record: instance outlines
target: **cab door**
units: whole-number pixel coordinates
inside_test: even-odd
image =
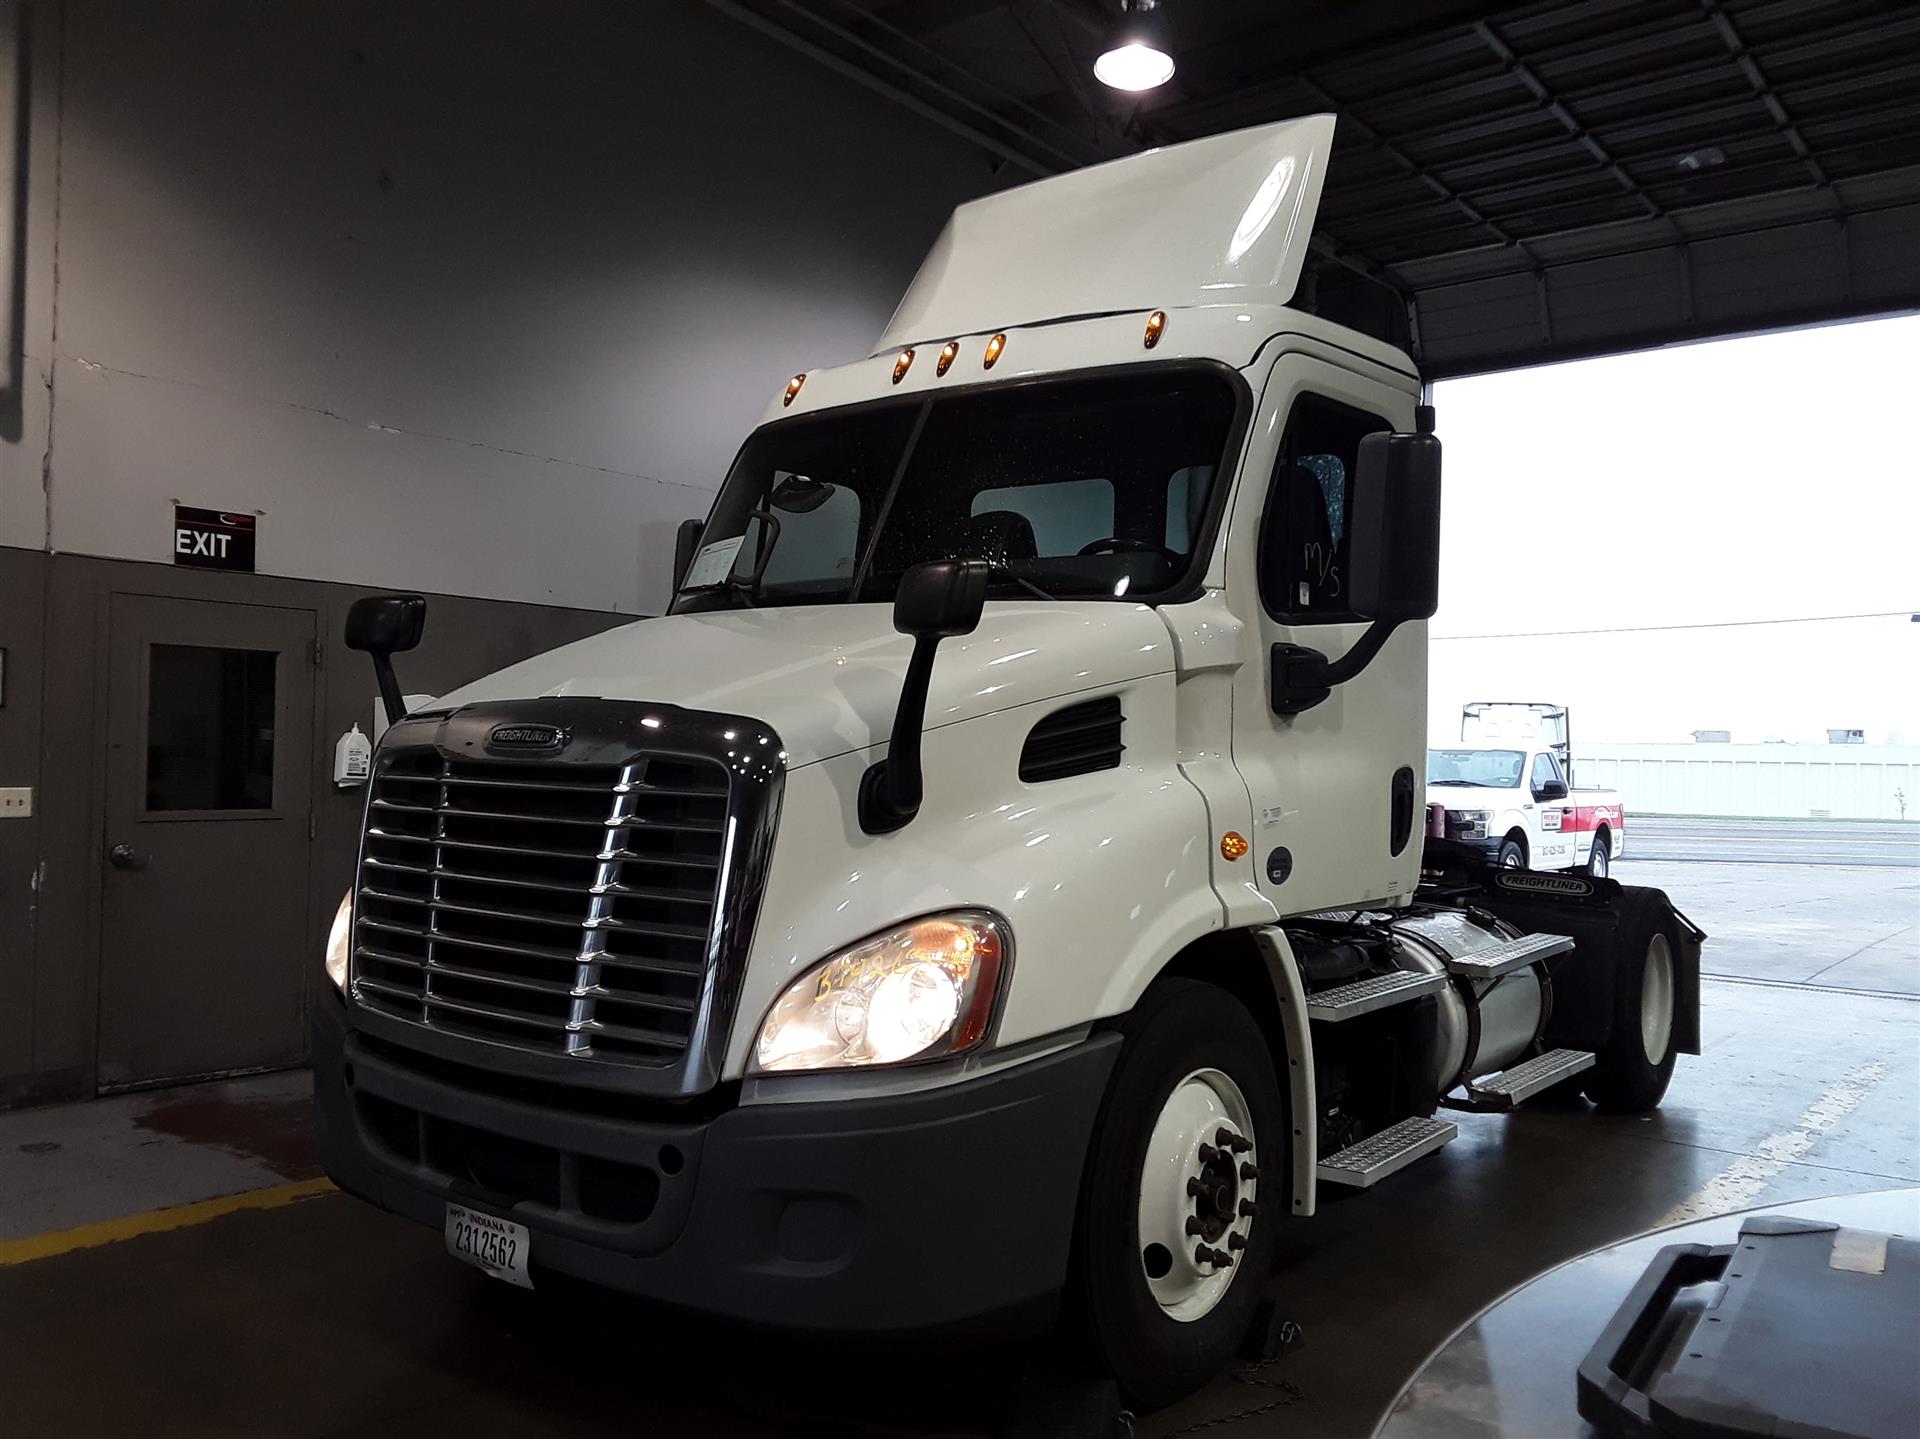
[[[1243,659],[1233,681],[1232,753],[1252,803],[1248,880],[1284,914],[1390,900],[1410,894],[1417,880],[1425,767],[1426,622],[1403,624],[1362,673],[1301,714],[1277,715],[1271,704],[1273,646],[1302,645],[1337,660],[1368,628],[1347,606],[1353,476],[1360,439],[1376,430],[1413,429],[1414,381],[1303,339],[1277,356],[1265,379],[1226,530],[1227,603],[1240,624]]]
[[[1530,863],[1537,869],[1563,869],[1580,862],[1575,858],[1576,837],[1573,827],[1573,810],[1569,789],[1556,757],[1550,750],[1534,754],[1528,780],[1537,821],[1538,840]]]

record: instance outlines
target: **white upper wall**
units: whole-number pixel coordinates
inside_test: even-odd
[[[0,544],[51,548],[165,562],[174,502],[259,511],[262,572],[625,611],[660,608],[674,523],[704,511],[734,449],[787,374],[865,353],[953,204],[994,184],[983,156],[702,5],[554,3],[143,6],[67,0],[63,57],[43,32],[35,47],[24,409],[19,440],[0,439]],[[48,365],[54,378],[49,502],[42,485]],[[57,336],[53,306],[54,157],[59,156]]]

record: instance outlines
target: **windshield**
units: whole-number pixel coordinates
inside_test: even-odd
[[[750,436],[722,487],[685,584],[682,608],[889,600],[904,570],[930,559],[981,558],[993,565],[995,585],[1071,598],[1143,597],[1168,590],[1184,577],[1196,550],[1238,405],[1236,386],[1218,370],[1165,367],[913,398],[774,422]]]
[[[1428,785],[1481,786],[1503,788],[1518,788],[1524,770],[1526,755],[1524,751],[1497,749],[1440,749],[1428,751]]]

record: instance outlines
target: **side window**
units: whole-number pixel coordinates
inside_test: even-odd
[[[1299,623],[1326,623],[1356,620],[1346,604],[1346,585],[1351,541],[1347,522],[1352,500],[1352,478],[1361,439],[1367,434],[1392,428],[1384,418],[1314,394],[1301,394],[1292,406],[1268,495],[1260,535],[1259,574],[1263,602],[1270,614]]]
[[[972,516],[1016,516],[1025,521],[1032,535],[1031,556],[1073,556],[1090,542],[1115,535],[1115,492],[1112,482],[1102,477],[986,489],[976,492],[969,511]],[[1014,553],[1013,558],[1030,557]]]
[[[1549,784],[1560,780],[1560,775],[1555,757],[1550,753],[1542,752],[1535,757],[1532,773],[1532,788],[1537,791]]]

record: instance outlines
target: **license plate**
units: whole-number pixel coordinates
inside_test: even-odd
[[[528,1268],[530,1241],[529,1229],[518,1223],[449,1203],[446,1208],[445,1243],[450,1254],[494,1277],[524,1288],[533,1288]]]

